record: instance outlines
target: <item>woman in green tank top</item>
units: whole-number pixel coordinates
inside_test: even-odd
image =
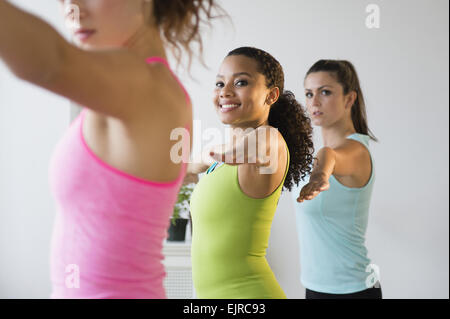
[[[273,218],[283,187],[290,189],[310,172],[313,156],[312,129],[310,121],[292,93],[284,90],[284,74],[280,63],[268,53],[255,48],[243,47],[230,52],[221,65],[216,84],[214,102],[215,108],[222,123],[230,126],[232,135],[231,144],[213,148],[209,155],[216,161],[200,180],[191,197],[190,206],[193,222],[192,255],[193,280],[198,298],[239,299],[286,298],[265,257]],[[190,165],[189,173],[198,174],[205,171],[210,165]],[[192,175],[187,178],[192,181]]]

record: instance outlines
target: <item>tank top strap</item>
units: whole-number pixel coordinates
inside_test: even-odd
[[[290,154],[289,149],[287,143],[284,139],[283,137],[284,144],[285,143],[287,154],[287,161],[285,173],[283,179],[283,184],[289,170],[290,164]]]
[[[354,133],[354,134],[347,136],[346,139],[351,139],[361,143],[362,144],[369,150],[370,153],[369,146],[369,136],[362,134],[358,133]]]
[[[146,60],[147,63],[160,63],[166,65],[170,70],[170,67],[167,60],[164,58],[156,56],[152,56],[154,57],[148,57]]]

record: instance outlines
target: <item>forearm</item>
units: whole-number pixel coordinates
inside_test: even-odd
[[[202,153],[195,156],[193,162],[188,164],[187,173],[190,174],[200,174],[206,171],[215,161],[209,154],[209,149],[205,149]]]
[[[327,147],[323,147],[325,148],[320,149],[316,157],[316,159],[314,163],[314,167],[312,172],[311,175],[320,174],[324,174],[328,180],[334,172],[335,167],[336,163],[336,156],[335,151],[331,148]]]
[[[4,0],[0,0],[0,57],[6,65],[15,75],[24,80],[38,84],[53,75],[56,71],[61,60],[63,44],[65,40],[48,24],[40,19],[17,8]]]
[[[188,174],[199,174],[204,172],[208,169],[210,165],[208,165],[205,163],[189,163],[188,168],[187,170]]]
[[[214,148],[211,154],[216,160],[232,165],[251,164],[260,167],[267,167],[277,163],[279,156],[280,147],[277,130],[267,126],[252,130],[248,133],[236,139],[236,141],[232,136],[230,144],[220,145]]]

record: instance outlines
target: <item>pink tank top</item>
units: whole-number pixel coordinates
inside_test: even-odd
[[[153,182],[134,177],[107,164],[94,154],[84,140],[82,129],[86,108],[80,115],[74,120],[54,151],[50,165],[49,174],[51,190],[56,201],[56,214],[51,247],[51,271],[52,291],[51,298],[113,298],[117,299],[166,298],[163,282],[165,275],[162,248],[178,193],[185,175],[187,163],[183,164],[180,175],[176,180],[166,183]],[[146,59],[147,63],[160,62],[170,68],[166,60],[155,57]],[[188,105],[190,105],[189,96],[185,90]],[[191,132],[190,126],[185,128]]]

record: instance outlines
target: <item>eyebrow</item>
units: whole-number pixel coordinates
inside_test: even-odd
[[[325,85],[320,87],[316,90],[324,89],[323,88],[327,87],[334,88],[330,85]],[[310,89],[305,88],[305,90],[309,91],[313,91]]]
[[[233,77],[237,77],[243,75],[245,75],[251,78],[252,78],[252,75],[246,72],[241,72],[233,74]],[[219,74],[220,75],[215,76],[218,78],[224,78],[224,76]]]

